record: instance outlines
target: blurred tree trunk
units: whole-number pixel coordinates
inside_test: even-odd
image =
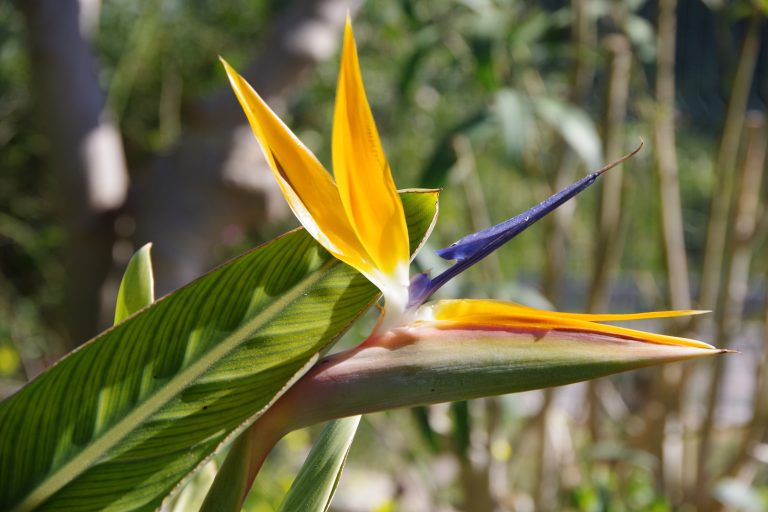
[[[91,337],[108,324],[114,304],[116,285],[106,286],[110,273],[118,275],[113,262],[113,251],[121,261],[130,255],[130,244],[116,244],[117,237],[132,238],[138,243],[153,241],[158,294],[164,294],[200,275],[212,263],[211,247],[226,237],[234,237],[245,228],[263,226],[287,211],[243,115],[228,86],[201,100],[175,147],[157,156],[143,172],[136,173],[127,204],[128,176],[120,134],[106,113],[104,95],[99,86],[97,69],[86,36],[97,29],[92,14],[98,11],[98,2],[89,2],[88,16],[82,16],[79,0],[20,0],[17,5],[26,21],[33,90],[42,128],[50,144],[51,165],[60,183],[59,206],[67,237],[63,256],[69,277],[65,317],[71,348]],[[289,92],[311,68],[336,52],[346,11],[356,11],[362,0],[297,0],[282,12],[258,54],[244,74],[271,104]]]
[[[258,230],[288,211],[270,171],[248,126],[244,115],[228,84],[198,104],[178,142],[167,154],[159,155],[136,180],[132,191],[129,210],[136,222],[135,240],[139,246],[148,241],[153,242],[157,295],[163,295],[188,282],[207,270],[214,255],[209,251],[229,237],[237,237],[242,229]],[[361,0],[298,0],[280,15],[253,61],[241,72],[254,88],[274,107],[279,107],[279,99],[286,96],[315,65],[336,54],[346,12],[357,10]]]
[[[99,88],[96,67],[90,50],[80,31],[79,6],[77,0],[25,0],[17,3],[26,20],[33,94],[37,105],[42,130],[50,146],[50,164],[59,184],[58,205],[66,236],[63,259],[69,278],[64,314],[71,348],[92,336],[98,328],[99,295],[102,284],[110,268],[113,239],[112,221],[114,212],[123,205],[128,187],[128,176],[119,133],[106,114],[104,96]]]

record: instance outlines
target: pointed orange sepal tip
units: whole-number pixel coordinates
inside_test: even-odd
[[[651,343],[716,350],[714,346],[697,340],[653,333],[598,323],[604,321],[633,320],[681,316],[682,312],[669,311],[665,312],[610,315],[596,315],[552,312],[527,307],[512,303],[486,300],[460,300],[440,301],[430,307],[431,318],[446,326],[475,326],[479,328],[512,328],[575,331],[623,337]]]
[[[711,313],[707,310],[668,310],[666,311],[659,311],[635,313],[597,314],[585,313],[551,312],[561,317],[573,319],[579,319],[594,322],[627,321],[650,319],[670,318],[677,317],[692,316]],[[527,306],[511,303],[505,303],[500,301],[504,308],[524,310],[542,311]],[[485,301],[489,303],[494,301]]]
[[[336,257],[364,273],[371,273],[372,265],[356,236],[341,204],[338,190],[330,175],[314,155],[299,140],[241,75],[222,58],[222,62],[233,89],[247,117],[269,165],[289,205],[298,219],[311,235]]]
[[[378,270],[392,278],[395,286],[402,287],[408,284],[407,266],[410,259],[407,228],[403,208],[390,171],[363,85],[350,17],[347,15],[337,89],[332,141],[333,170],[344,210],[360,242]]]

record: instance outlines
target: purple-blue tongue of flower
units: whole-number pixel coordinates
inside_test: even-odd
[[[599,176],[635,155],[644,146],[642,141],[636,149],[619,159],[588,175],[520,214],[496,225],[466,236],[447,247],[436,251],[437,255],[446,260],[456,260],[455,264],[433,279],[426,274],[417,274],[411,281],[409,296],[409,307],[416,307],[425,301],[436,291],[451,279],[488,255],[558,207],[593,184]]]

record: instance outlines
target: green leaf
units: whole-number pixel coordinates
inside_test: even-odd
[[[154,302],[154,283],[150,251],[152,243],[147,243],[134,254],[128,264],[122,278],[117,297],[114,324],[118,324],[143,308]]]
[[[739,480],[735,478],[722,478],[715,486],[712,492],[715,498],[731,510],[738,510],[746,512],[758,512],[768,510],[768,495],[758,487]]]
[[[463,400],[451,403],[450,410],[450,414],[452,422],[452,435],[456,452],[462,460],[467,460],[470,453],[472,425],[472,419],[469,410],[469,406],[468,402]]]
[[[350,447],[355,436],[361,416],[354,416],[329,422],[322,432],[320,437],[309,454],[280,507],[279,512],[303,511],[308,512],[323,512],[327,511],[338,484]]]
[[[424,406],[418,406],[411,409],[412,417],[415,423],[417,430],[421,436],[422,444],[428,448],[432,454],[436,454],[440,452],[441,448],[439,435],[432,427],[429,420],[429,410]]]
[[[378,297],[378,291],[359,274],[331,257],[304,230],[296,230],[237,258],[153,304],[77,349],[0,405],[0,510],[94,510],[98,509],[153,510],[178,483],[226,441],[246,428],[316,360],[318,352],[338,338]],[[409,192],[403,195],[412,247],[416,246],[430,229],[436,210],[436,191]]]
[[[497,91],[493,110],[501,125],[501,133],[507,155],[518,162],[522,160],[525,147],[529,145],[531,128],[535,122],[530,101],[523,95],[512,89],[503,88]]]
[[[565,141],[584,163],[588,169],[595,170],[602,166],[602,144],[596,127],[584,110],[570,104],[548,97],[532,98],[532,104],[539,116],[554,129],[558,131]]]
[[[445,185],[449,171],[456,164],[457,156],[453,144],[457,135],[465,135],[470,136],[481,130],[487,123],[489,115],[486,109],[482,109],[471,114],[455,126],[448,130],[436,145],[429,158],[425,167],[422,171],[418,182],[421,187],[440,187]]]

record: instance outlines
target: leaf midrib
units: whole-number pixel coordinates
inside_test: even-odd
[[[329,268],[337,264],[336,260],[331,259],[322,265],[240,327],[224,338],[195,362],[180,371],[155,393],[129,413],[41,482],[12,510],[18,512],[33,510],[41,505],[51,496],[95,463],[110,449],[134,430],[134,426],[144,421],[175,397],[186,387],[202,375],[214,364],[219,361],[238,346],[252,337],[253,332],[261,327],[305,293],[306,289],[322,278]]]

